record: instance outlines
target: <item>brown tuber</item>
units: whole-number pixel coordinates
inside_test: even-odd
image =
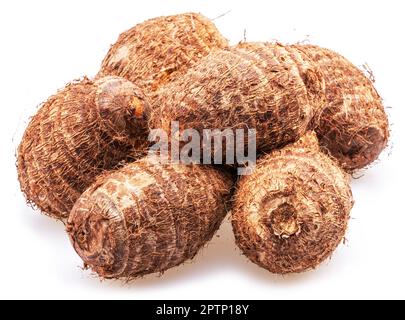
[[[314,112],[325,104],[324,85],[322,74],[310,59],[301,51],[278,44],[244,43],[232,48],[213,51],[187,72],[184,76],[162,88],[151,112],[150,128],[159,128],[170,133],[171,121],[179,121],[180,133],[189,128],[197,130],[202,138],[204,129],[257,129],[257,150],[266,151],[281,147],[300,138],[309,128]],[[200,144],[204,146],[203,139]]]
[[[20,185],[28,203],[50,216],[63,221],[73,247],[85,265],[101,278],[132,280],[148,274],[163,272],[193,258],[214,235],[232,203],[232,224],[236,243],[246,257],[259,266],[275,274],[300,273],[317,267],[332,254],[344,238],[353,205],[349,174],[374,162],[388,143],[389,127],[382,100],[369,78],[341,55],[314,45],[242,42],[232,48],[209,19],[196,12],[149,19],[121,34],[104,59],[94,81],[86,78],[72,82],[43,103],[28,125],[17,151],[17,168]],[[257,155],[262,155],[252,173],[240,177],[233,197],[235,160],[249,172]],[[149,134],[161,141],[152,147],[162,158],[148,156]],[[201,160],[209,164],[213,156],[215,165],[221,159],[222,168],[185,163]],[[167,156],[175,161],[160,164]],[[183,163],[176,163],[180,156]]]
[[[250,260],[273,273],[282,274],[302,272],[315,267],[331,255],[343,238],[346,230],[350,212],[353,204],[348,175],[337,166],[334,161],[320,151],[315,133],[309,133],[296,143],[280,150],[263,157],[258,163],[255,171],[252,175],[242,177],[239,182],[232,217],[232,221],[236,242],[242,251]]]
[[[227,47],[228,44],[211,21],[202,15],[195,13],[186,13],[172,16],[160,17],[148,20],[121,34],[117,42],[113,45],[102,63],[99,76],[114,75],[123,77],[135,83],[147,92],[155,91],[164,84],[183,75],[189,68],[213,49]]]
[[[327,106],[320,116],[320,122],[316,129],[320,143],[333,157],[337,159],[342,168],[349,172],[365,167],[376,160],[387,144],[389,135],[388,119],[381,99],[372,82],[361,71],[342,56],[330,50],[311,45],[292,46],[306,53],[318,64],[324,74],[326,85]]]
[[[67,228],[73,246],[86,265],[103,278],[122,278],[131,279],[151,273],[162,272],[194,257],[200,248],[213,236],[227,212],[227,207],[233,182],[229,176],[209,166],[173,164],[159,165],[145,158],[126,166],[117,171],[103,176],[80,197],[69,216]]]
[[[78,82],[71,83],[47,100],[32,119],[26,130],[18,150],[17,161],[19,182],[28,202],[38,207],[41,211],[53,217],[62,219],[67,217],[75,202],[84,190],[92,184],[97,176],[105,170],[114,168],[122,161],[138,157],[146,151],[147,130],[145,110],[149,109],[149,105],[141,91],[133,84],[123,78],[113,77],[106,77],[94,82],[86,78]]]

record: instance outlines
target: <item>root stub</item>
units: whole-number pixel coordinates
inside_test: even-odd
[[[300,230],[299,224],[297,220],[297,213],[295,207],[287,203],[283,203],[275,209],[269,212],[264,218],[262,223],[268,226],[271,230],[276,236],[283,237],[287,238],[295,234],[298,234]]]
[[[94,82],[86,78],[81,81],[70,84],[46,101],[32,119],[26,130],[18,150],[17,161],[19,179],[22,190],[28,201],[36,206],[45,213],[55,218],[62,219],[66,218],[78,197],[95,179],[102,172],[113,168],[123,161],[138,157],[145,152],[147,145],[147,113],[149,109],[149,105],[145,97],[136,86],[123,78],[113,77],[106,77]],[[133,103],[135,97],[142,108],[142,114],[135,115]]]
[[[117,171],[99,178],[97,182],[82,195],[73,208],[68,221],[67,230],[74,248],[86,264],[102,278],[122,278],[131,279],[150,273],[162,272],[194,257],[198,250],[215,234],[227,211],[227,204],[230,198],[233,181],[228,175],[208,166],[162,165],[153,164],[147,158],[128,165]]]
[[[259,161],[255,172],[250,176],[241,177],[235,198],[235,205],[232,216],[232,221],[236,242],[243,252],[250,260],[273,273],[282,274],[302,272],[316,267],[324,260],[329,257],[344,237],[351,208],[353,203],[351,191],[348,182],[348,177],[334,162],[312,145],[316,143],[315,133],[310,133],[297,143],[266,156]]]

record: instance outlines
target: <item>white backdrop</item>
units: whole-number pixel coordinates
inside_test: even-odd
[[[76,1],[0,1],[0,79],[1,199],[2,207],[0,227],[0,298],[117,298],[144,299],[207,298],[218,299],[345,298],[405,298],[405,209],[402,202],[404,187],[404,138],[404,80],[400,77],[405,68],[403,1],[252,1]],[[128,285],[110,281],[101,282],[88,272],[80,270],[81,261],[72,249],[61,224],[39,214],[26,206],[17,182],[14,153],[28,119],[35,111],[37,105],[69,81],[85,75],[94,75],[109,47],[123,31],[148,18],[188,11],[200,12],[212,19],[226,13],[214,21],[224,35],[234,44],[243,39],[245,29],[247,40],[260,41],[277,39],[284,42],[308,41],[339,51],[357,65],[368,63],[377,78],[376,85],[389,109],[392,126],[391,144],[379,162],[352,183],[356,203],[354,207],[346,244],[341,245],[330,261],[322,265],[318,270],[300,275],[284,277],[273,276],[245,259],[235,247],[229,222],[225,223],[216,237],[193,261],[167,272],[161,277],[152,275]]]

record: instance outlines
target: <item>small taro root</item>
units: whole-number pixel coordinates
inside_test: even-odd
[[[145,158],[101,177],[79,199],[72,210],[68,220],[67,229],[73,246],[86,265],[103,278],[122,278],[131,279],[151,273],[162,272],[194,257],[200,248],[211,239],[226,214],[233,182],[230,176],[209,166],[175,164],[171,165],[157,165]]]
[[[116,77],[106,77],[94,82],[86,78],[78,82],[71,83],[55,95],[49,98],[40,108],[29,124],[18,149],[17,160],[18,176],[22,190],[28,202],[37,207],[45,213],[55,218],[62,219],[67,217],[75,202],[82,192],[94,182],[96,176],[105,170],[114,168],[119,162],[142,155],[146,148],[147,134],[147,122],[146,115],[149,105],[141,91],[134,85],[125,79]]]
[[[319,124],[316,130],[321,146],[327,150],[333,157],[337,159],[342,168],[349,172],[365,167],[377,159],[379,155],[386,146],[389,138],[389,128],[388,119],[381,98],[373,86],[372,81],[367,78],[365,74],[342,56],[330,50],[311,45],[295,45],[294,47],[306,53],[318,64],[324,74],[326,85],[327,106],[321,115]]]
[[[187,13],[172,16],[160,17],[148,20],[121,34],[117,42],[113,45],[102,63],[99,75],[114,75],[123,77],[135,83],[148,92],[154,91],[164,84],[183,75],[187,69],[209,53],[213,48],[223,48],[228,45],[227,41],[219,32],[213,23],[205,17],[196,13]]]
[[[196,129],[203,138],[203,129],[256,129],[257,151],[268,151],[298,140],[307,131],[316,110],[322,107],[325,102],[323,75],[303,52],[280,44],[252,43],[244,43],[228,49],[215,50],[201,60],[199,64],[192,68],[182,77],[172,82],[161,89],[152,109],[150,120],[150,127],[170,131],[172,121],[179,121],[180,133],[189,128]]]
[[[315,133],[308,133],[298,142],[263,157],[258,163],[255,171],[252,175],[242,177],[239,183],[232,216],[232,221],[236,242],[242,251],[251,261],[273,273],[282,274],[302,272],[315,267],[331,255],[344,236],[353,202],[348,175],[341,169],[327,156],[320,151]]]

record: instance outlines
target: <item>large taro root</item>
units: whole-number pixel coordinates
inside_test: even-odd
[[[367,78],[365,74],[342,56],[330,50],[311,45],[296,45],[292,47],[306,53],[321,69],[325,77],[327,105],[320,117],[320,121],[316,129],[320,143],[331,155],[337,159],[342,168],[349,172],[365,167],[376,160],[387,144],[389,136],[389,130],[388,119],[381,99],[374,87],[372,81]]]
[[[213,236],[227,212],[227,204],[230,198],[233,181],[228,175],[209,166],[174,164],[159,165],[146,158],[123,167],[117,171],[100,177],[95,184],[86,191],[76,203],[69,217],[67,228],[73,246],[86,265],[103,278],[118,278],[131,279],[150,273],[162,272],[194,257],[200,248]]]
[[[121,76],[135,83],[147,92],[155,91],[164,84],[183,75],[192,66],[214,49],[227,47],[228,44],[211,21],[202,15],[195,13],[187,13],[178,15],[154,18],[146,21],[121,34],[118,40],[110,49],[102,64],[99,76],[112,75]]]
[[[257,151],[269,151],[297,140],[311,127],[313,117],[325,104],[324,82],[322,74],[311,60],[301,51],[278,44],[252,43],[244,43],[232,48],[213,51],[192,68],[182,77],[172,82],[161,89],[152,109],[149,127],[162,129],[171,134],[171,125],[174,120],[179,122],[180,135],[186,129],[196,129],[200,135],[202,148],[208,148],[204,135],[204,129],[256,129]]]
[[[18,150],[17,160],[18,176],[22,190],[28,202],[54,218],[63,219],[67,217],[75,202],[84,190],[92,184],[97,176],[105,170],[113,169],[122,161],[134,159],[144,154],[147,146],[147,112],[149,105],[143,93],[133,84],[123,78],[113,77],[105,77],[94,82],[86,78],[78,82],[71,83],[47,100],[32,119],[26,130]]]
[[[302,272],[316,267],[323,261],[330,256],[342,240],[346,230],[350,212],[353,204],[348,175],[332,160],[320,151],[315,133],[309,133],[296,143],[265,156],[259,160],[255,171],[252,175],[242,177],[238,185],[232,217],[232,221],[236,242],[242,251],[251,261],[273,273],[282,274]]]

